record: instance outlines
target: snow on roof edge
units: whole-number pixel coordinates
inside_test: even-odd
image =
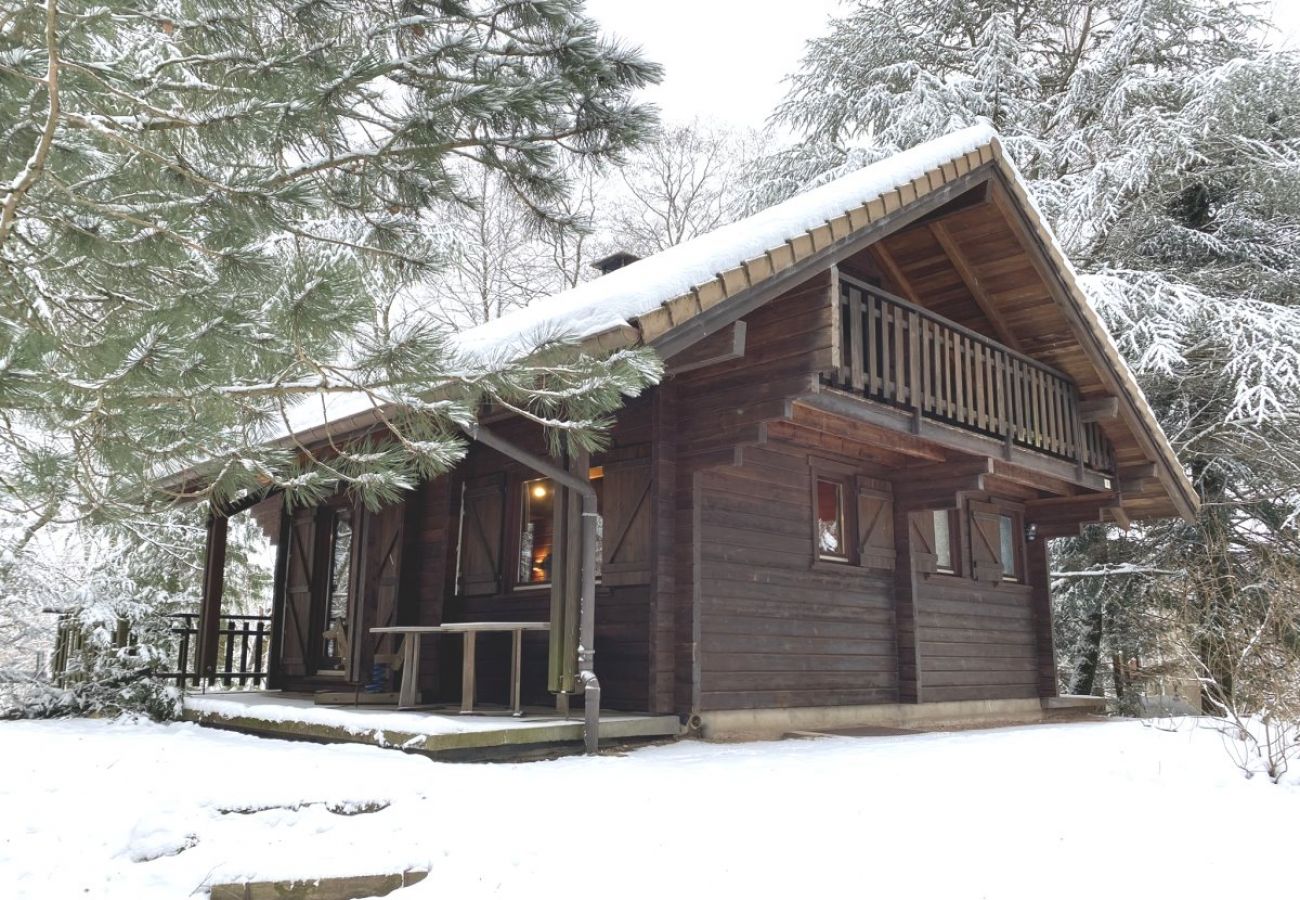
[[[468,358],[499,359],[530,352],[539,334],[577,341],[622,326],[744,261],[760,255],[788,241],[972,151],[995,142],[997,134],[990,125],[977,125],[913,147],[763,210],[590,281],[463,332],[454,343]]]
[[[975,125],[910,148],[768,208],[565,291],[550,296],[454,336],[450,346],[469,362],[496,363],[530,354],[542,339],[580,341],[624,326],[748,259],[754,258],[922,176],[981,147],[997,143],[997,132],[989,125]],[[373,398],[361,392],[313,399],[290,411],[288,429],[277,428],[266,440],[277,441],[374,411]]]

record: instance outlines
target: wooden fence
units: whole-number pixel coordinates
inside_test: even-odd
[[[213,677],[224,686],[265,687],[269,660],[271,616],[267,615],[228,615],[221,617],[218,633],[218,669]],[[158,673],[158,677],[175,681],[178,686],[199,685],[197,642],[197,613],[180,613],[167,616],[175,643],[175,668]],[[74,613],[60,613],[54,653],[51,659],[51,674],[58,684],[67,685],[81,677],[81,656],[87,651],[85,635]],[[137,638],[122,621],[114,631],[112,649],[134,648]]]
[[[893,296],[874,286],[840,275],[840,359],[831,381],[839,387],[927,418],[980,433],[1105,472],[1114,466],[1109,444],[1097,424],[1080,421],[1078,389],[1064,374],[960,325]]]

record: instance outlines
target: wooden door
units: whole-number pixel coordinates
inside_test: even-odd
[[[502,574],[505,495],[505,476],[494,476],[467,484],[463,490],[459,561],[460,577],[459,591],[466,596],[498,594],[503,588]]]
[[[392,635],[372,635],[369,630],[374,627],[390,627],[398,624],[398,606],[406,509],[405,503],[394,503],[376,512],[367,512],[365,518],[365,551],[363,596],[357,621],[362,624],[365,635],[357,640],[363,649],[357,661],[359,681],[367,681],[376,658],[392,656],[396,652],[398,642]]]
[[[280,672],[284,676],[302,676],[306,674],[311,645],[310,636],[312,626],[314,586],[313,563],[315,558],[316,528],[315,509],[305,508],[294,511],[288,533],[289,543],[285,582],[285,602],[282,622]]]

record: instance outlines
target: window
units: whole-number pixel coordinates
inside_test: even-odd
[[[845,531],[844,498],[844,488],[840,482],[818,478],[816,482],[817,553],[818,559],[840,562],[848,562],[848,550]]]
[[[554,524],[556,488],[553,481],[547,477],[523,481],[521,488],[521,509],[518,567],[515,583],[522,586],[550,585],[555,544]],[[597,507],[601,508],[604,467],[591,467],[588,476],[597,494]],[[596,575],[599,579],[602,560],[603,518],[596,517]]]
[[[1017,521],[1014,515],[1003,513],[999,518],[1000,553],[1004,580],[1020,580],[1019,564],[1019,543],[1017,539]]]
[[[555,489],[552,481],[546,477],[522,482],[522,510],[517,583],[524,585],[540,585],[549,584],[551,580],[551,568],[554,545],[554,509]]]
[[[317,667],[318,671],[343,671],[346,666],[350,576],[352,557],[352,530],[351,509],[345,505],[334,509],[330,517],[329,546],[329,580],[322,634],[321,656]]]
[[[952,550],[953,546],[951,522],[952,518],[951,511],[947,510],[932,510],[934,533],[934,549],[936,560],[936,571],[951,574],[955,572],[955,568]]]

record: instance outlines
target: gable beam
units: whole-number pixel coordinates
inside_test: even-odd
[[[871,245],[868,249],[877,263],[903,296],[914,305],[922,306],[919,295],[887,247],[883,239]]]
[[[1117,418],[1119,414],[1119,401],[1117,397],[1106,397],[1097,399],[1082,401],[1078,404],[1079,420],[1084,423],[1107,421]]]
[[[774,276],[762,280],[740,291],[650,341],[649,345],[665,358],[674,356],[733,321],[743,317],[808,279],[811,274],[859,252],[875,242],[949,202],[976,186],[987,183],[995,174],[995,162],[984,163],[920,198],[887,213],[864,228],[833,241]]]
[[[929,223],[930,231],[943,250],[955,270],[982,313],[992,326],[998,338],[1003,344],[1023,354],[1024,350],[1017,338],[1007,328],[997,311],[988,293],[973,267],[952,236],[949,225],[941,219]]]

